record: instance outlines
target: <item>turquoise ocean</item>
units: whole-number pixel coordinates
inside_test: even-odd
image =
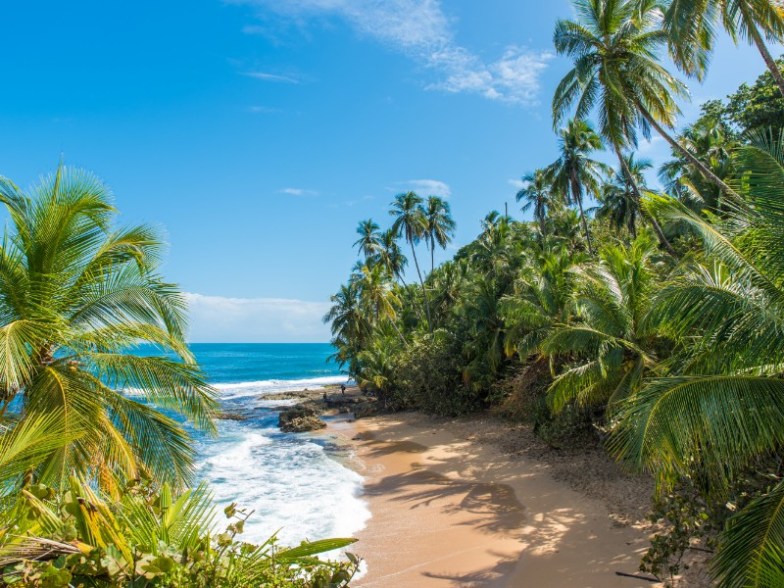
[[[263,396],[275,392],[318,388],[328,384],[346,382],[337,365],[327,360],[333,349],[329,344],[190,344],[191,348],[210,382],[218,391],[223,411],[242,415],[246,420],[219,420],[217,438],[194,432],[197,448],[197,477],[209,483],[217,501],[222,506],[234,502],[240,507],[254,511],[245,528],[244,538],[248,541],[263,541],[275,532],[283,544],[330,537],[350,536],[360,530],[370,515],[360,496],[362,479],[358,474],[344,465],[350,458],[346,448],[337,446],[329,436],[281,433],[277,426],[277,413],[270,408],[287,402],[265,400]]]

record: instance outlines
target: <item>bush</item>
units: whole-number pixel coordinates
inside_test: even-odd
[[[351,545],[352,539],[336,539],[305,543],[293,548],[278,547],[274,536],[259,546],[237,540],[249,515],[232,504],[223,511],[229,522],[223,533],[214,532],[215,511],[211,496],[203,485],[174,498],[166,485],[155,493],[146,485],[132,484],[113,498],[96,494],[86,483],[72,477],[69,490],[58,492],[41,484],[24,487],[3,512],[0,530],[0,587],[65,588],[70,586],[154,588],[335,588],[347,586],[359,563],[352,554],[345,563],[321,561],[316,555]]]
[[[457,416],[470,413],[481,407],[483,403],[479,395],[462,383],[460,345],[455,336],[444,330],[438,330],[431,334],[426,334],[416,339],[412,345],[402,353],[396,368],[398,397],[398,404],[402,406],[414,406],[429,414],[440,416]]]

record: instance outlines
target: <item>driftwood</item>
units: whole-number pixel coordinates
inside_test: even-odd
[[[626,577],[650,582],[655,583],[662,581],[657,578],[649,576],[645,576],[637,574],[632,574],[619,571],[616,571],[615,574],[622,577]]]

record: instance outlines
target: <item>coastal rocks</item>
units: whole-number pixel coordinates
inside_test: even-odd
[[[248,418],[246,415],[238,413],[228,412],[217,412],[214,418],[220,420],[243,421],[247,420]]]
[[[306,406],[299,405],[287,409],[281,412],[279,416],[279,428],[284,432],[288,432],[297,433],[317,430],[327,427],[326,423],[319,418],[315,410]]]

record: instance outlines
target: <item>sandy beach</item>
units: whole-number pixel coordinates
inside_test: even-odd
[[[524,427],[512,427],[492,418],[436,422],[420,414],[408,413],[333,424],[329,430],[352,440],[357,454],[353,465],[365,478],[364,492],[373,515],[354,549],[367,563],[368,573],[353,584],[359,588],[448,587],[609,587],[630,588],[654,585],[650,581],[616,574],[636,574],[641,554],[649,547],[643,525],[635,524],[643,519],[651,484],[647,479],[626,475],[599,450],[560,454],[546,447]]]

